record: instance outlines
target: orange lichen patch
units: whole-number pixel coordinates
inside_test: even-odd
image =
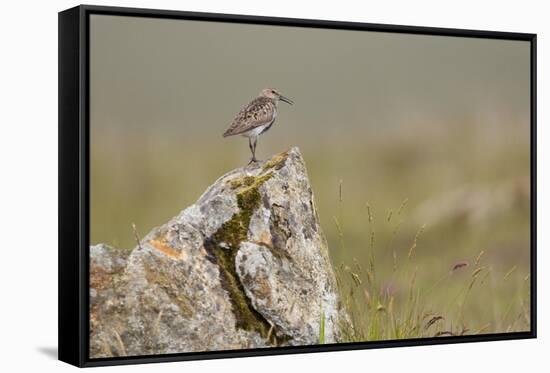
[[[271,292],[272,292],[270,283],[269,282],[266,277],[256,278],[255,295],[260,299],[266,299],[267,297],[268,305],[268,306],[271,305]]]
[[[262,241],[256,240],[248,241],[259,246],[265,247],[265,248],[269,249],[272,255],[280,259],[283,258],[287,258],[285,259],[291,260],[291,258],[288,254],[288,253],[273,245],[273,241],[272,240],[271,235],[269,235],[269,239],[266,243],[266,241]],[[261,236],[260,239],[263,239],[263,236]]]
[[[112,274],[100,267],[92,265],[90,268],[90,288],[100,290],[105,288],[112,278]]]
[[[257,241],[253,242],[259,245],[264,246],[272,247],[272,239],[271,235],[269,231],[262,231],[259,236]]]
[[[264,235],[260,236],[260,240],[249,240],[248,242],[252,243],[256,245],[264,247],[270,250],[274,249],[273,244],[272,246],[271,236],[268,237],[270,238],[266,240],[264,236],[262,236]]]
[[[149,243],[156,249],[166,255],[174,259],[178,260],[183,259],[185,255],[183,251],[179,251],[169,246],[165,239],[161,238],[160,240],[150,240]]]

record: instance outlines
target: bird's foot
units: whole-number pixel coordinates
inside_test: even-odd
[[[252,158],[251,158],[248,164],[248,165],[255,164],[258,162],[260,162],[254,157]]]

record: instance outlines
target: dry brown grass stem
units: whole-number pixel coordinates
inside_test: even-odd
[[[119,333],[113,328],[112,330],[114,334],[118,344],[121,351],[121,356],[123,356],[127,355],[126,349],[124,344],[121,338]]]
[[[445,319],[444,318],[444,317],[440,315],[438,315],[433,317],[426,323],[425,327],[426,331],[428,329],[437,322]]]
[[[424,230],[426,226],[424,223],[417,232],[415,236],[412,244],[408,252],[408,258],[409,260],[412,256],[416,247],[417,247],[417,244],[419,236],[421,235]]]
[[[504,275],[503,280],[506,280],[517,268],[517,266],[515,265]]]
[[[134,237],[139,248],[140,249],[142,249],[141,244],[141,240],[139,235],[137,231],[137,229],[135,223],[132,223],[132,227],[134,235]]]
[[[373,219],[373,215],[372,213],[370,204],[367,201],[366,206],[368,218],[368,222],[371,223],[372,223]]]
[[[397,212],[398,215],[400,215],[404,209],[408,202],[408,198],[405,198],[401,204]]]
[[[475,260],[475,264],[473,264],[477,267],[481,260],[485,252],[484,251],[483,249],[478,255]]]

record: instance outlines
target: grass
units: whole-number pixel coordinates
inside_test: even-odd
[[[443,275],[432,283],[420,280],[425,274],[428,278],[435,268],[425,265],[426,261],[416,261],[417,250],[422,249],[422,237],[427,234],[425,225],[420,226],[408,246],[396,249],[394,242],[399,235],[399,229],[404,220],[393,221],[402,217],[408,200],[404,200],[396,211],[389,210],[379,223],[391,226],[391,234],[385,242],[378,242],[375,226],[377,222],[371,204],[365,206],[369,237],[366,260],[362,263],[355,258],[348,264],[341,263],[335,268],[336,278],[343,304],[349,315],[350,323],[341,323],[345,342],[352,342],[450,336],[490,333],[524,331],[530,329],[529,290],[529,273],[514,279],[518,287],[505,306],[500,305],[495,294],[500,287],[509,288],[507,283],[518,269],[516,264],[503,274],[495,271],[493,264],[486,261],[484,249],[470,260],[459,261],[443,269]],[[339,236],[339,251],[347,251],[343,225],[340,217],[334,216],[333,221]],[[476,318],[472,316],[472,310],[480,306],[488,308],[500,307],[502,312],[493,312],[493,317]],[[386,261],[386,268],[381,268],[377,256],[379,250],[391,253],[391,261]],[[439,258],[432,258],[444,265],[448,259],[443,251]],[[342,206],[342,188],[340,183],[339,202]],[[337,210],[342,214],[343,206]],[[440,272],[436,267],[434,272]]]

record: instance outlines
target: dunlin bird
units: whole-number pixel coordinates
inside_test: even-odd
[[[259,136],[271,128],[277,116],[277,107],[280,100],[292,105],[293,101],[280,94],[276,89],[268,88],[262,90],[258,97],[251,101],[248,105],[244,106],[236,116],[229,128],[224,132],[223,136],[226,137],[236,135],[240,135],[248,137],[249,145],[252,157],[249,163],[257,162],[255,155],[257,140]]]

